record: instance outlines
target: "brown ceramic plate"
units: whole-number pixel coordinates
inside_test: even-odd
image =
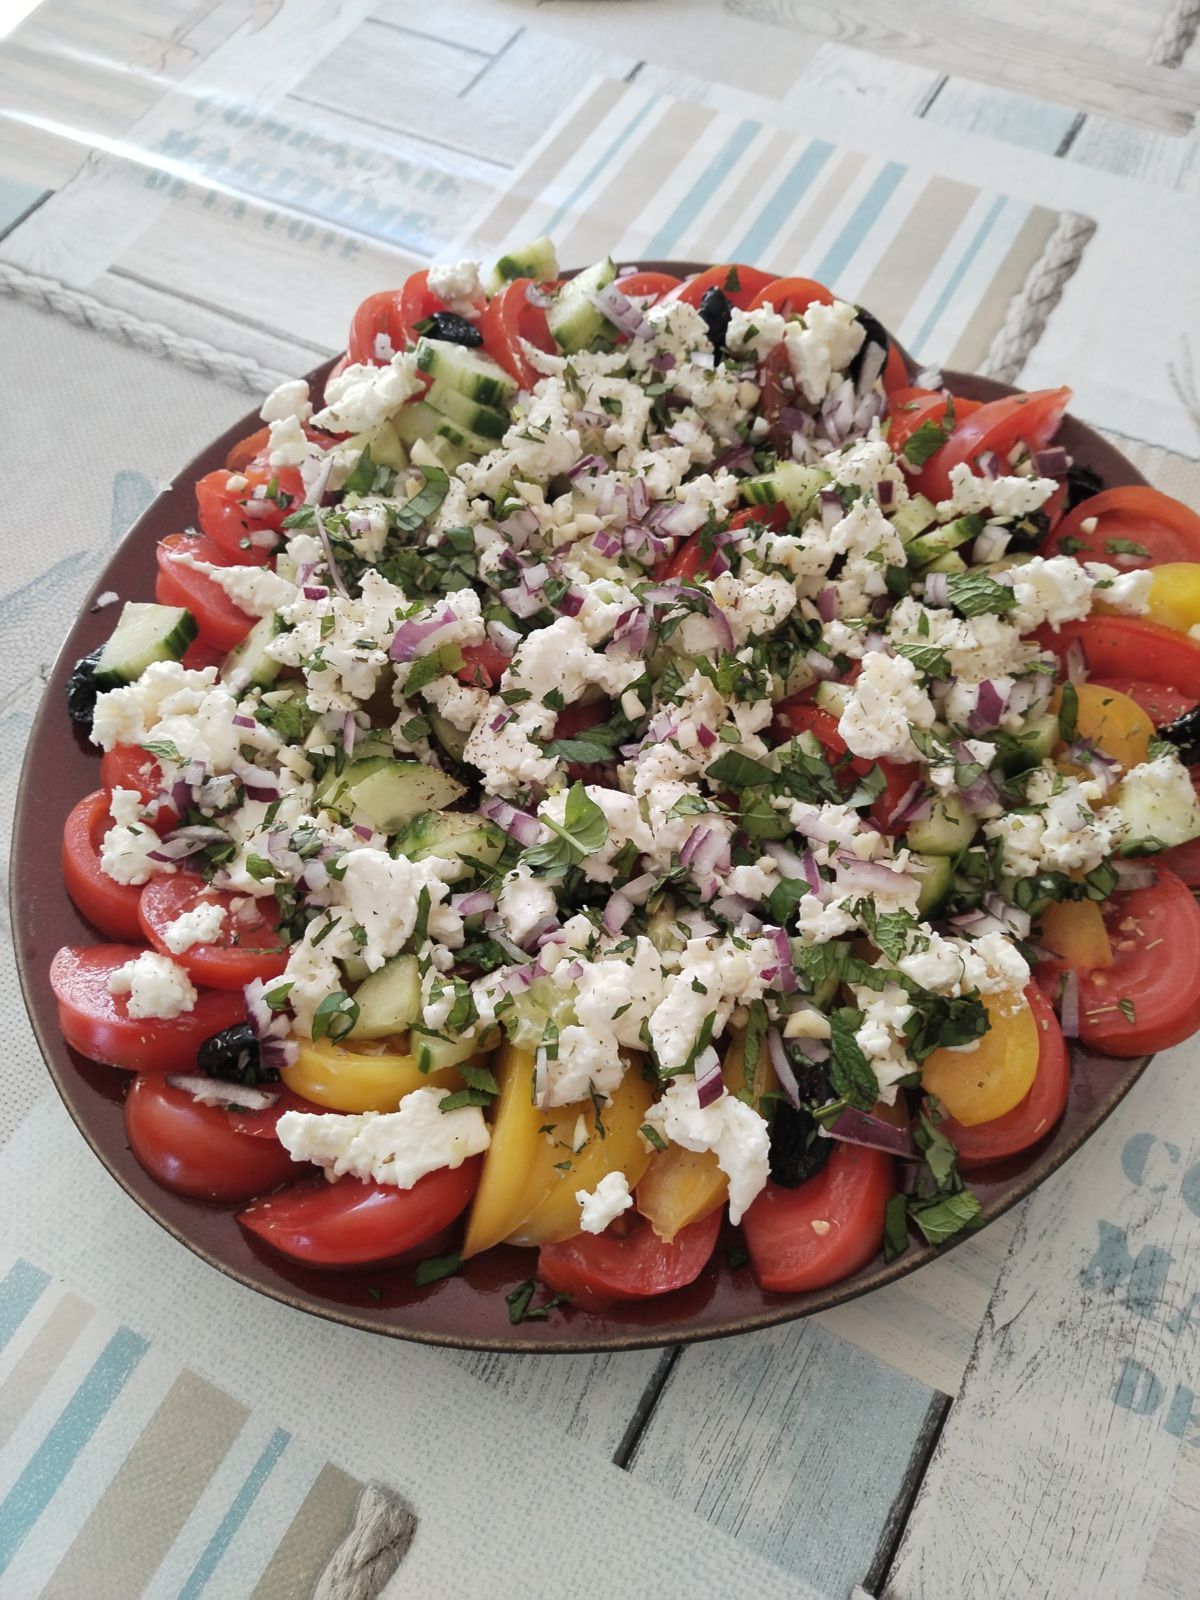
[[[204,449],[136,523],[98,580],[60,652],[28,747],[17,802],[10,894],[18,963],[25,1000],[42,1053],[65,1105],[91,1148],[130,1196],[181,1243],[233,1279],[284,1303],[367,1331],[434,1344],[508,1351],[598,1351],[710,1339],[787,1321],[839,1304],[913,1272],[940,1252],[916,1242],[891,1266],[878,1258],[856,1274],[824,1290],[789,1297],[762,1292],[747,1268],[730,1271],[720,1246],[704,1275],[686,1291],[597,1314],[576,1307],[512,1327],[504,1294],[533,1273],[532,1251],[503,1246],[469,1262],[460,1274],[423,1289],[413,1288],[410,1268],[380,1268],[330,1273],[305,1270],[251,1242],[235,1222],[234,1210],[182,1199],[159,1187],[136,1162],[126,1143],[122,1109],[127,1075],[78,1056],[62,1039],[48,974],[52,955],[63,943],[97,943],[97,935],[75,910],[62,885],[58,859],[63,825],[74,802],[98,786],[99,756],[65,715],[65,684],[75,661],[101,644],[112,629],[113,611],[91,612],[95,595],[113,589],[125,600],[152,597],[155,542],[194,523],[193,483],[222,464],[229,447],[261,425],[254,412]],[[1149,1059],[1113,1060],[1073,1046],[1070,1104],[1051,1137],[1033,1150],[971,1178],[989,1222],[1041,1183],[1095,1131],[1135,1082]],[[1098,472],[1105,486],[1143,483],[1137,471],[1095,432],[1068,416],[1058,436],[1076,460]],[[987,379],[950,373],[953,392],[986,401],[1013,391]],[[682,274],[698,270],[694,264],[649,263]],[[312,377],[319,385],[328,369],[322,366]]]

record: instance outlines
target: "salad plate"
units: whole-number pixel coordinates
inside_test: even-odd
[[[206,446],[136,523],[99,577],[62,645],[28,746],[17,804],[10,888],[13,928],[22,987],[40,1049],[63,1102],[93,1152],[132,1199],[181,1244],[234,1280],[290,1306],[370,1332],[434,1344],[507,1351],[598,1351],[668,1344],[726,1336],[810,1315],[893,1282],[933,1260],[943,1249],[914,1237],[903,1254],[887,1263],[881,1254],[844,1279],[807,1292],[777,1295],[760,1288],[729,1225],[709,1264],[694,1282],[665,1296],[592,1308],[580,1303],[540,1318],[512,1319],[512,1296],[531,1275],[530,1251],[503,1244],[475,1256],[452,1274],[417,1286],[410,1269],[376,1265],[317,1271],[272,1251],[239,1225],[233,1208],[190,1199],[159,1186],[129,1150],[124,1109],[127,1076],[78,1054],[64,1039],[50,973],[55,950],[95,942],[95,932],[75,908],[63,885],[59,862],[64,823],[79,797],[98,787],[96,749],[63,712],[74,663],[100,647],[111,632],[115,612],[94,607],[98,595],[111,590],[124,601],[151,599],[156,545],[195,522],[195,483],[224,465],[231,448],[261,426],[255,411]],[[1100,1126],[1146,1067],[1149,1056],[1107,1057],[1071,1040],[1069,1093],[1065,1110],[1049,1136],[1022,1153],[970,1172],[985,1226],[1044,1181]],[[1145,483],[1136,470],[1101,437],[1068,414],[1054,440],[1108,489]],[[1016,391],[973,375],[946,373],[945,386],[956,396],[985,403]],[[647,263],[642,270],[684,276],[699,270],[693,263]],[[308,376],[319,395],[333,365],[330,361]]]

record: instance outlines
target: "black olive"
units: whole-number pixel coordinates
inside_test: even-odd
[[[468,319],[456,313],[448,311],[437,311],[430,317],[426,333],[429,338],[472,348],[483,345],[483,337],[479,328]]]
[[[238,1023],[211,1036],[200,1045],[197,1056],[197,1068],[203,1075],[251,1087],[261,1083],[279,1081],[278,1070],[262,1066],[259,1042],[249,1023]]]
[[[1049,533],[1050,525],[1049,517],[1044,511],[1036,510],[1017,519],[1010,530],[1007,551],[1011,553],[1035,551],[1041,547]]]
[[[887,331],[872,314],[858,306],[856,310],[856,319],[865,330],[864,341],[846,369],[847,376],[857,385],[868,348],[873,343],[883,349],[885,366],[891,343],[890,336]]]
[[[95,681],[95,667],[101,653],[101,647],[77,661],[67,683],[66,690],[68,714],[72,721],[86,728],[91,728],[98,691]]]
[[[1187,765],[1200,764],[1200,704],[1183,713],[1171,722],[1157,728],[1157,737],[1171,743],[1178,749],[1181,760]]]
[[[705,324],[715,352],[719,353],[725,348],[732,311],[732,304],[728,296],[721,288],[714,286],[706,290],[699,305],[699,312]]]
[[[1069,510],[1100,492],[1103,487],[1103,481],[1095,471],[1078,463],[1072,463],[1067,472],[1067,486],[1066,509]]]
[[[822,1170],[830,1156],[833,1141],[821,1135],[815,1120],[805,1109],[796,1109],[785,1103],[778,1103],[775,1109],[770,1134],[769,1169],[771,1179],[781,1187],[796,1188]]]

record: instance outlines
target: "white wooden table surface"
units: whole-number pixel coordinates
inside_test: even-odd
[[[71,527],[50,527],[0,599],[6,694],[0,706],[0,780],[10,805],[16,766],[56,637],[115,538],[189,449],[247,407],[246,391],[337,346],[356,299],[465,240],[548,130],[595,77],[717,111],[771,118],[811,135],[818,102],[953,152],[984,134],[1010,194],[1021,193],[1025,157],[1052,158],[1062,208],[1076,187],[1118,212],[1125,193],[1164,229],[1200,227],[1198,0],[1011,0],[1002,12],[977,0],[466,0],[46,0],[0,42],[0,310],[15,319],[2,356],[9,394],[21,396],[8,444],[36,451],[63,372],[99,359],[125,401],[120,427],[96,412],[94,445],[120,464],[70,487]],[[521,1358],[414,1352],[405,1371],[491,1393],[497,1419],[533,1419],[583,1481],[614,1461],[630,1480],[787,1577],[781,1592],[841,1597],[1179,1597],[1200,1595],[1200,1123],[1193,1084],[1199,1060],[1186,1048],[1161,1059],[1098,1137],[1019,1210],[905,1283],[815,1320],[722,1343],[619,1356]],[[1174,407],[1171,455],[1145,449],[1117,404],[1122,370],[1089,320],[1099,295],[1118,308],[1157,246],[1153,233],[1114,246],[1106,222],[1028,359],[1027,378],[1075,347],[1094,345],[1096,424],[1123,435],[1170,489],[1200,503],[1200,405],[1190,361],[1200,322],[1183,325],[1158,407]],[[5,1015],[18,1065],[0,1100],[0,1189],[56,1132],[26,1025],[15,1008]],[[533,1575],[523,1593],[626,1593],[603,1553],[586,1547],[563,1552],[559,1588]],[[136,1328],[171,1316],[128,1264],[131,1302],[112,1308]],[[460,1593],[451,1549],[435,1550],[433,1587],[406,1588],[407,1556],[387,1592]],[[392,1483],[421,1527],[436,1523],[399,1445]],[[164,423],[154,373],[170,367],[186,414]],[[17,1225],[13,1250],[53,1255],[56,1233]],[[654,1586],[680,1595],[706,1589],[684,1565]],[[315,1397],[309,1441],[338,1457]],[[490,1508],[502,1520],[513,1488],[492,1481]],[[481,1592],[515,1592],[502,1560]],[[203,1593],[243,1593],[217,1571]]]

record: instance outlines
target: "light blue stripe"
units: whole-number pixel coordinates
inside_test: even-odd
[[[179,1594],[178,1600],[197,1600],[241,1527],[274,1467],[291,1439],[291,1435],[281,1428],[277,1428],[239,1490]]]
[[[905,165],[890,161],[881,170],[816,269],[815,276],[837,293],[837,279],[846,268],[875,220],[895,191],[908,169]]]
[[[581,197],[612,160],[657,103],[660,97],[656,94],[648,100],[602,154],[575,188],[556,209],[545,224],[544,232],[551,236]]]
[[[804,150],[732,252],[734,260],[758,262],[763,251],[816,178],[834,151],[834,146],[822,140],[813,140]]]
[[[19,1546],[27,1536],[136,1369],[149,1346],[148,1341],[122,1326],[112,1337],[43,1440],[0,1506],[0,1573],[6,1570]]]
[[[741,157],[762,126],[759,122],[749,120],[741,122],[701,175],[683,197],[670,216],[645,247],[644,254],[647,259],[661,258],[667,254]]]
[[[998,219],[1007,202],[1008,196],[999,196],[994,202],[971,242],[951,273],[938,298],[913,342],[914,353],[919,353],[925,341],[936,324]]]
[[[49,1282],[49,1275],[20,1258],[13,1265],[0,1283],[0,1351],[5,1347]]]

